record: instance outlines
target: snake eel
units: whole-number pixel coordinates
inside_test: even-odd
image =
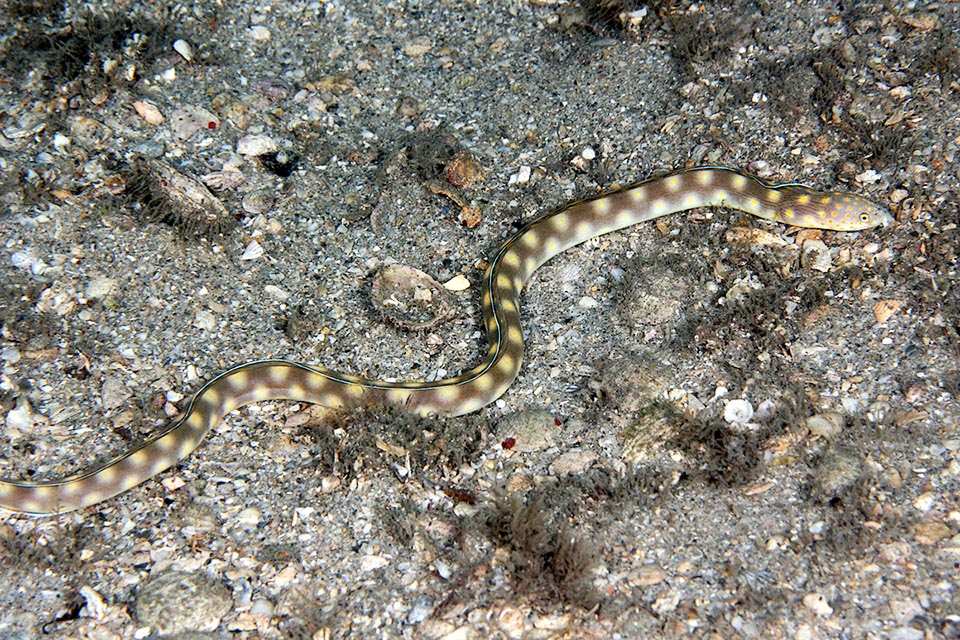
[[[385,404],[418,414],[456,416],[476,411],[503,395],[519,373],[524,352],[518,300],[524,283],[545,262],[569,248],[597,236],[674,213],[705,206],[725,207],[743,211],[761,218],[790,225],[838,231],[857,231],[891,223],[891,213],[870,201],[852,193],[817,191],[799,184],[772,185],[734,170],[714,167],[700,167],[653,178],[624,189],[570,205],[530,221],[499,248],[488,266],[482,288],[482,308],[489,348],[479,365],[460,375],[432,382],[391,382],[368,379],[321,367],[282,360],[251,361],[221,373],[201,386],[178,421],[140,445],[89,470],[57,480],[36,482],[0,479],[0,509],[36,514],[60,513],[87,507],[112,497],[173,466],[196,448],[209,431],[230,411],[250,403],[271,400],[293,400],[344,409]]]

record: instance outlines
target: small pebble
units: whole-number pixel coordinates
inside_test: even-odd
[[[407,615],[407,622],[410,624],[416,624],[428,619],[434,608],[434,600],[431,596],[422,595],[415,598],[412,606]]]
[[[253,507],[249,507],[242,510],[236,514],[235,518],[238,523],[245,527],[253,528],[260,524],[261,519],[261,515],[260,511]]]
[[[584,473],[598,460],[598,455],[592,451],[571,451],[562,454],[548,466],[551,473],[558,476],[571,475],[579,475]]]
[[[390,561],[385,557],[378,555],[365,555],[360,562],[360,570],[363,572],[369,572],[389,565]]]
[[[825,273],[829,271],[832,265],[832,259],[830,250],[825,243],[820,240],[809,240],[803,243],[801,257],[801,265],[806,268],[818,271]]]
[[[21,360],[21,352],[15,346],[6,346],[0,352],[0,358],[10,365],[15,364]]]
[[[116,280],[108,277],[98,277],[88,283],[84,288],[84,297],[90,300],[95,300],[104,298],[116,289]]]
[[[829,441],[835,441],[842,431],[845,421],[844,417],[840,413],[834,412],[827,412],[809,417],[806,422],[807,429],[813,434],[821,437]]]
[[[219,126],[220,122],[218,117],[203,107],[188,105],[176,110],[171,116],[171,128],[176,138],[180,140],[186,140],[201,131],[209,131],[216,130]]]
[[[200,632],[211,632],[218,627],[222,618],[234,606],[230,590],[220,582],[202,573],[167,572],[151,576],[150,580],[141,586],[137,594],[134,610],[138,624],[151,628],[158,635],[193,634]]]
[[[260,598],[253,601],[249,613],[256,616],[262,616],[266,618],[272,618],[274,611],[274,605],[269,600]]]
[[[814,495],[823,501],[829,501],[853,485],[861,476],[863,472],[863,466],[861,460],[850,452],[832,445],[823,455],[819,461],[815,470],[812,483]]]
[[[256,25],[247,29],[247,33],[253,41],[264,42],[271,40],[271,33],[269,29],[262,25]]]
[[[546,449],[556,445],[562,426],[554,415],[544,410],[532,409],[517,412],[503,417],[497,426],[498,441],[502,442],[510,437],[515,441],[510,450],[525,453],[534,452]]]
[[[821,617],[830,617],[833,613],[833,609],[829,604],[827,600],[822,594],[816,593],[810,593],[803,597],[804,605],[818,616]]]
[[[462,274],[458,274],[443,284],[444,288],[451,291],[464,291],[470,287],[470,281]]]

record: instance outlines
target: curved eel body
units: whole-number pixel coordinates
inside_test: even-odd
[[[479,365],[460,375],[433,382],[390,382],[368,379],[316,366],[281,360],[261,360],[239,365],[214,377],[197,392],[179,420],[135,448],[86,471],[62,479],[36,483],[0,479],[0,508],[35,514],[51,514],[83,508],[108,499],[173,466],[196,448],[209,431],[229,412],[246,404],[269,400],[294,400],[342,409],[386,404],[419,414],[460,415],[476,411],[503,395],[522,367],[523,343],[518,300],[525,281],[544,263],[572,246],[606,233],[693,208],[711,206],[737,209],[767,220],[798,226],[838,231],[855,231],[888,224],[893,219],[885,209],[857,195],[841,192],[821,192],[796,184],[774,186],[727,168],[697,168],[647,180],[623,190],[576,203],[528,222],[496,252],[486,273],[482,290],[482,307],[489,349]]]

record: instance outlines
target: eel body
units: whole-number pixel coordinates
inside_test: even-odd
[[[93,505],[125,491],[172,466],[192,452],[211,429],[230,411],[250,403],[271,400],[292,400],[345,409],[386,404],[414,413],[456,416],[473,412],[496,400],[508,389],[520,370],[524,350],[518,300],[524,283],[542,264],[571,247],[595,237],[667,215],[699,207],[723,207],[743,211],[764,219],[796,226],[838,231],[857,231],[891,223],[892,217],[885,209],[860,196],[844,192],[821,192],[799,184],[773,185],[731,169],[703,167],[651,179],[622,190],[572,204],[528,222],[497,251],[490,262],[482,287],[482,308],[489,348],[479,365],[457,376],[431,382],[391,382],[368,379],[318,366],[280,360],[263,360],[242,364],[217,375],[198,390],[179,420],[137,447],[81,473],[56,480],[34,483],[0,478],[0,508],[35,514],[61,513]]]

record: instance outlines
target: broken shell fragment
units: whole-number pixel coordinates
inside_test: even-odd
[[[381,268],[374,279],[372,286],[372,297],[374,305],[387,319],[403,329],[413,330],[430,329],[454,315],[454,308],[451,296],[444,287],[426,273],[406,265],[392,264]]]

